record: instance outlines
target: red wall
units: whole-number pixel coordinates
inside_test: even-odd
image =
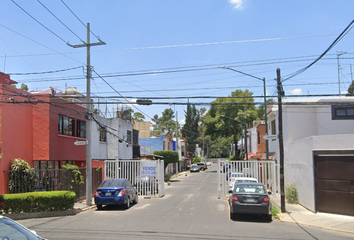
[[[7,193],[7,178],[3,171],[10,170],[11,159],[16,158],[21,158],[25,160],[33,167],[33,160],[54,160],[81,161],[86,162],[86,145],[80,146],[74,145],[75,140],[86,140],[77,137],[65,136],[58,134],[58,118],[59,114],[85,121],[85,108],[74,104],[63,104],[64,100],[58,97],[48,95],[34,96],[30,99],[19,95],[20,94],[29,95],[29,93],[12,87],[9,85],[0,82],[0,117],[2,117],[0,129],[0,142],[3,142],[0,146],[0,152],[3,153],[3,157],[0,161],[0,194]],[[16,103],[10,103],[9,97],[15,98]],[[84,167],[87,165],[79,163],[79,167]],[[37,102],[38,99],[48,103]],[[54,103],[49,105],[48,101]]]

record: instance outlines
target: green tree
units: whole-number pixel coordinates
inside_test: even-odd
[[[169,150],[165,150],[163,151],[153,151],[153,154],[156,155],[163,156],[164,164],[164,169],[166,169],[167,165],[170,163],[178,163],[179,159],[179,157],[178,152]]]
[[[153,133],[155,133],[151,135],[155,135],[158,133],[160,134],[166,131],[170,132],[173,136],[175,133],[176,127],[176,123],[174,119],[175,118],[174,111],[171,108],[165,109],[163,113],[162,111],[162,115],[160,118],[156,113],[151,120],[155,123],[154,126]]]
[[[201,162],[201,158],[200,158],[197,156],[196,155],[193,159],[193,163],[200,163]]]
[[[229,98],[218,98],[213,102],[217,104],[212,105],[203,120],[204,128],[204,135],[210,135],[212,140],[215,140],[219,138],[231,138],[233,143],[237,146],[238,141],[243,135],[244,129],[251,125],[253,121],[257,119],[257,113],[256,108],[254,104],[251,104],[254,102],[253,98],[249,98],[254,94],[247,90],[244,91],[240,90],[236,90],[230,94]]]
[[[133,116],[133,120],[136,121],[144,121],[145,117],[141,112],[134,112]]]
[[[27,85],[23,83],[22,82],[21,87],[20,89],[26,91],[30,90],[29,89]]]
[[[198,142],[198,137],[200,137],[201,133],[199,127],[201,114],[204,114],[206,110],[203,107],[199,112],[196,108],[195,105],[188,104],[187,107],[187,111],[185,111],[185,123],[182,128],[181,130],[182,134],[183,137],[187,139],[188,143],[188,151],[190,155],[190,156],[194,156],[196,147],[196,145]]]
[[[348,94],[347,92],[346,96],[354,96],[354,82],[353,80],[351,84],[348,88]]]

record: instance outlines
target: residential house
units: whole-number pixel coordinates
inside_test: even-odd
[[[350,215],[354,215],[354,130],[354,97],[337,97],[335,98],[320,98],[298,99],[294,100],[284,99],[283,112],[284,171],[285,186],[291,183],[295,184],[298,190],[299,203],[308,209],[314,212],[325,212]],[[277,105],[273,105],[272,110],[268,115],[269,127],[268,132],[273,135],[278,135],[279,124],[278,117],[278,109]],[[276,159],[279,165],[279,139],[269,140],[269,150],[276,152]],[[292,105],[285,105],[292,101]]]
[[[0,72],[0,116],[2,116],[0,130],[0,150],[3,155],[0,161],[0,194],[8,193],[7,185],[8,181],[7,171],[10,171],[11,160],[15,158],[20,158],[25,160],[29,163],[31,167],[38,169],[59,169],[61,165],[68,163],[84,167],[86,166],[86,150],[85,145],[74,145],[76,141],[86,141],[86,109],[76,104],[69,104],[63,98],[56,96],[52,88],[44,92],[30,93],[10,86],[18,82],[11,80],[9,75]]]
[[[141,151],[141,154],[153,154],[154,151],[158,151],[169,150],[173,151],[173,140],[172,135],[168,132],[166,132],[166,133],[159,136],[155,136],[148,138],[139,138],[140,147]],[[174,164],[169,164],[165,172],[167,174],[173,174],[178,172],[178,163]]]

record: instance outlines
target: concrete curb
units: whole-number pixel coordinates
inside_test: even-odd
[[[316,225],[301,222],[297,222],[295,219],[292,221],[285,220],[281,215],[284,213],[279,213],[277,216],[281,222],[291,223],[304,226],[314,227],[328,230],[341,232],[345,233],[354,234],[354,231],[352,231],[340,229],[328,227]],[[280,209],[280,206],[274,202],[272,200],[272,203]],[[285,214],[289,214],[287,211]]]
[[[58,211],[43,212],[33,213],[27,213],[9,214],[2,215],[10,218],[14,220],[28,219],[33,218],[38,218],[55,217],[62,216],[75,215],[81,212],[83,210],[79,209],[70,209],[72,210]]]

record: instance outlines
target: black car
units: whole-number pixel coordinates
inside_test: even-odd
[[[99,186],[95,192],[94,196],[94,200],[98,210],[102,209],[102,205],[124,205],[127,209],[131,207],[131,203],[138,204],[138,194],[136,188],[132,185],[130,181],[126,179],[110,179],[102,182]]]
[[[235,183],[234,189],[229,191],[231,194],[229,198],[230,212],[230,218],[234,219],[237,214],[250,214],[265,215],[270,222],[272,219],[272,209],[271,211],[272,206],[270,200],[266,187],[261,183],[246,182],[242,183]]]

